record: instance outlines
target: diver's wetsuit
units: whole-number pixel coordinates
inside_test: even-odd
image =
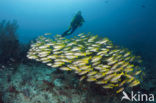
[[[82,25],[84,21],[83,17],[81,16],[81,12],[79,11],[74,17],[71,23],[69,28],[67,28],[69,29],[65,31],[62,35],[63,37],[71,34],[79,27],[82,26]]]

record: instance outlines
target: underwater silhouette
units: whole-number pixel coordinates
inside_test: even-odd
[[[0,68],[5,68],[5,66],[11,66],[19,63],[24,62],[29,59],[26,58],[26,54],[29,47],[30,43],[26,44],[22,44],[20,43],[17,35],[18,25],[16,20],[12,21],[10,21],[2,20],[0,23],[0,39],[1,37],[0,42]]]
[[[69,29],[65,31],[62,35],[62,37],[64,37],[68,35],[71,35],[78,27],[82,26],[82,25],[84,21],[84,20],[81,14],[81,11],[78,11],[76,15],[74,17],[71,23],[69,28],[67,28]]]
[[[142,8],[146,8],[146,6],[145,5],[141,5]]]
[[[1,60],[0,58],[0,63],[3,63],[1,62],[5,63],[11,60],[10,59],[10,58],[17,59],[19,54],[19,42],[17,36],[16,37],[17,33],[16,34],[18,26],[16,22],[17,21],[13,21],[13,22],[3,20],[3,21],[0,22],[0,39],[1,37],[0,42],[0,52],[1,50],[0,54]]]

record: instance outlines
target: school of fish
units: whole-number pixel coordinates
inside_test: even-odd
[[[139,78],[142,74],[141,62],[142,62],[140,56],[136,56],[131,53],[128,49],[122,48],[118,46],[113,44],[108,38],[98,37],[98,35],[94,35],[90,33],[86,34],[82,33],[74,37],[69,39],[62,37],[58,34],[51,38],[43,36],[38,37],[34,43],[32,43],[27,55],[28,59],[33,59],[40,62],[45,63],[49,66],[53,68],[57,68],[64,71],[72,71],[79,75],[80,75],[80,81],[85,80],[88,82],[92,82],[102,86],[103,88],[108,89],[113,89],[118,93],[122,92],[126,87],[132,87],[136,86],[140,84],[140,80]]]

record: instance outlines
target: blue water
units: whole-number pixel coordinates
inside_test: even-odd
[[[68,27],[72,18],[78,10],[81,10],[83,16],[85,20],[84,25],[76,30],[75,34],[83,32],[91,32],[100,35],[104,37],[108,37],[115,43],[129,48],[139,52],[148,59],[149,59],[154,63],[156,59],[153,57],[156,57],[156,39],[155,41],[156,35],[156,1],[154,0],[43,0],[0,0],[0,21],[4,19],[7,20],[17,20],[19,27],[18,32],[18,36],[21,43],[26,43],[40,35],[49,32],[54,34],[60,34],[65,31]]]
[[[5,0],[0,0],[0,20],[7,19],[5,20],[10,20],[14,19],[18,21],[19,27],[18,33],[21,42],[26,42],[37,36],[47,32],[50,32],[54,34],[58,33],[62,33],[69,25],[72,18],[78,10],[81,10],[84,18],[86,22],[84,24],[81,28],[79,28],[75,34],[81,32],[92,32],[99,35],[106,36],[118,43],[121,42],[121,43],[130,42],[133,44],[134,42],[142,44],[143,43],[145,44],[151,42],[149,41],[154,41],[153,37],[156,33],[155,28],[156,30],[156,12],[155,14],[156,6],[156,0],[43,0]]]

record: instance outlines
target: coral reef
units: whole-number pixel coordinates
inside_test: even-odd
[[[122,95],[118,94],[114,94],[113,92],[109,91],[105,91],[105,90],[100,93],[101,90],[98,91],[95,87],[90,85],[86,83],[82,83],[78,81],[75,76],[76,76],[75,73],[61,72],[59,72],[59,74],[57,69],[50,69],[52,68],[45,65],[40,64],[31,66],[23,64],[19,64],[17,68],[16,73],[10,69],[6,69],[2,71],[1,70],[1,75],[4,75],[0,77],[0,87],[1,99],[2,103],[121,103],[121,99],[120,101]],[[73,80],[71,79],[76,78]],[[129,102],[124,102],[127,103]]]
[[[3,75],[4,76],[0,79],[0,83],[4,85],[0,85],[0,92],[3,93],[2,99],[4,103],[86,103],[86,95],[85,97],[87,91],[79,91],[80,87],[79,89],[74,89],[77,87],[70,87],[69,82],[69,81],[66,82],[66,79],[71,78],[71,76],[69,77],[69,73],[67,77],[66,74],[62,74],[65,76],[64,80],[61,79],[62,73],[56,74],[54,69],[46,68],[48,67],[43,65],[35,66],[30,66],[22,64],[20,65],[19,65],[17,70],[16,73],[5,71],[7,70],[2,71]],[[10,78],[12,79],[8,81],[8,78]],[[78,84],[74,84],[72,85],[76,85]],[[57,76],[60,75],[59,77]]]
[[[9,20],[7,23],[4,19],[0,24],[0,39],[1,37],[0,42],[0,55],[1,57],[0,62],[7,62],[11,59],[15,58],[19,58],[16,56],[19,55],[19,42],[16,35],[16,31],[18,26],[17,25],[16,21],[13,21],[12,24]]]
[[[20,63],[27,60],[26,55],[27,51],[29,47],[29,44],[23,44],[19,43],[18,37],[17,36],[17,32],[18,26],[16,21],[15,20],[11,22],[12,21],[6,21],[4,20],[0,22],[0,58],[1,56],[0,63],[0,67],[4,68],[4,66],[12,66],[12,67],[16,66],[16,64]]]
[[[45,63],[49,66],[55,68],[59,68],[60,70],[69,71],[73,71],[81,77],[80,80],[81,81],[85,79],[89,82],[93,82],[98,85],[101,85],[103,88],[108,89],[112,89],[118,93],[122,92],[126,87],[133,87],[138,85],[142,79],[143,73],[143,69],[140,63],[142,62],[139,56],[136,56],[131,53],[128,49],[122,48],[113,44],[108,38],[101,38],[96,35],[91,35],[82,33],[77,36],[73,38],[67,39],[58,35],[55,36],[54,39],[48,38],[41,36],[37,38],[36,42],[32,44],[27,56],[30,59],[34,59],[43,63]]]

